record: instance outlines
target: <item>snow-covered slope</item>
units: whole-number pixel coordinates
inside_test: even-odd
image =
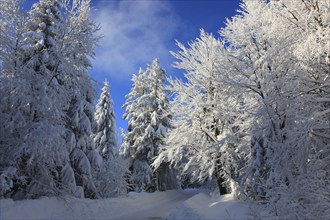
[[[10,199],[0,200],[0,219],[246,219],[250,217],[250,212],[248,204],[234,199],[231,195],[227,195],[214,197],[205,192],[191,191],[183,191],[171,190],[166,192],[146,193],[130,193],[127,197],[95,200],[71,198],[62,199],[45,197],[37,200],[32,200],[14,201]]]

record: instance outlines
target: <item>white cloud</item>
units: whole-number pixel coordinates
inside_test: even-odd
[[[102,1],[102,3],[95,6],[96,10],[93,17],[96,22],[100,23],[101,27],[99,34],[103,36],[96,51],[96,57],[93,62],[94,70],[107,75],[111,78],[116,78],[117,80],[130,78],[132,73],[137,73],[140,66],[144,66],[152,61],[155,57],[159,57],[161,60],[170,57],[167,46],[175,44],[174,39],[175,32],[179,30],[179,19],[174,13],[169,3],[164,1]]]

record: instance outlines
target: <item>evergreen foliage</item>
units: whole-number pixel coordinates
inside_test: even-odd
[[[92,162],[92,166],[95,172],[94,177],[98,194],[102,197],[112,197],[126,194],[128,186],[127,183],[126,178],[129,172],[126,163],[119,154],[118,137],[116,130],[116,117],[113,108],[113,101],[110,94],[109,88],[109,84],[106,80],[103,86],[101,95],[96,107],[95,118],[97,126],[94,136],[94,140],[97,152],[95,154],[99,159]]]
[[[87,56],[92,55],[96,39],[93,35],[97,28],[88,18],[90,0],[79,0],[72,4],[56,0],[39,0],[26,15],[21,11],[19,2],[11,0],[6,0],[1,3],[1,34],[7,41],[1,41],[1,95],[1,118],[2,122],[1,131],[9,130],[9,134],[1,137],[1,155],[3,159],[1,165],[1,185],[6,185],[6,190],[2,192],[1,196],[20,198],[35,198],[45,195],[59,195],[67,193],[77,196],[97,197],[94,184],[91,177],[90,163],[86,156],[89,152],[94,150],[94,144],[90,137],[93,127],[94,108],[93,103],[95,93],[92,87],[92,82],[88,72],[89,65]],[[84,24],[85,32],[73,33]],[[85,61],[83,66],[81,61]]]
[[[101,95],[96,107],[95,119],[97,124],[97,128],[94,140],[97,149],[104,159],[109,160],[113,159],[118,156],[118,138],[116,130],[116,116],[113,109],[113,101],[111,98],[109,90],[109,83],[105,80]]]
[[[168,110],[168,97],[167,99],[164,83],[165,71],[159,65],[158,59],[155,59],[145,72],[141,68],[138,75],[133,75],[132,80],[134,84],[130,92],[127,96],[127,100],[124,106],[126,110],[123,118],[128,120],[128,133],[123,135],[124,138],[121,151],[123,156],[130,161],[130,169],[131,173],[130,182],[134,190],[139,191],[144,190],[148,191],[163,190],[170,188],[176,187],[174,173],[170,173],[171,169],[168,169],[168,173],[158,171],[154,172],[150,166],[154,157],[158,155],[160,148],[164,145],[164,140],[170,127],[170,120],[171,116]],[[172,176],[171,180],[166,183],[160,183],[162,178],[161,174],[168,177]]]

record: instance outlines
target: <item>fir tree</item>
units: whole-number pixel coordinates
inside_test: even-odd
[[[96,126],[94,116],[95,110],[94,101],[96,97],[96,93],[93,87],[93,81],[88,72],[91,65],[89,58],[94,56],[94,50],[98,39],[95,35],[99,28],[90,18],[90,0],[77,0],[72,4],[68,2],[64,5],[67,17],[67,25],[69,28],[64,38],[63,45],[63,53],[66,60],[62,61],[66,64],[65,72],[66,78],[66,90],[71,94],[68,106],[66,123],[67,131],[66,135],[67,147],[69,149],[71,165],[75,171],[75,178],[78,186],[83,187],[85,196],[91,198],[96,198],[98,197],[93,179],[93,172],[96,165],[95,161],[99,161],[99,155],[96,151],[92,135]],[[74,169],[78,167],[80,169]]]
[[[61,15],[59,2],[54,0],[42,0],[34,5],[33,9],[29,12],[27,22],[27,28],[24,41],[25,47],[21,58],[22,62],[22,68],[18,75],[24,83],[23,89],[14,90],[17,94],[16,99],[18,110],[24,122],[23,128],[18,135],[18,147],[15,153],[18,171],[21,177],[25,179],[24,185],[16,186],[14,192],[16,198],[29,197],[38,197],[43,195],[56,194],[61,186],[60,172],[68,159],[68,153],[65,146],[64,133],[65,132],[64,123],[65,114],[63,110],[68,101],[68,96],[62,88],[61,73],[59,69],[60,64],[59,39],[63,38],[64,28],[62,24],[64,21]]]
[[[109,87],[109,83],[105,80],[99,100],[96,106],[95,118],[97,126],[94,136],[94,140],[97,152],[100,156],[100,160],[93,160],[96,165],[94,165],[94,173],[93,175],[97,191],[100,196],[104,198],[109,197],[113,197],[123,195],[127,193],[127,184],[126,179],[128,172],[127,166],[123,158],[119,155],[118,144],[118,136],[116,130],[116,117],[113,108],[113,101],[110,94]],[[98,158],[97,156],[93,158]]]
[[[25,129],[26,119],[22,117],[22,113],[20,110],[20,102],[24,101],[22,89],[27,87],[21,87],[27,83],[22,77],[19,77],[21,72],[23,52],[22,48],[23,42],[24,25],[26,20],[25,14],[20,10],[22,2],[15,0],[5,0],[0,2],[0,88],[0,162],[0,197],[5,196],[12,196],[11,192],[14,186],[14,182],[19,183],[16,185],[22,185],[23,178],[19,178],[20,174],[19,174],[15,160],[17,151],[22,135]]]
[[[168,111],[168,99],[165,92],[164,81],[165,72],[159,65],[158,58],[152,62],[145,72],[141,68],[138,75],[133,75],[133,79],[134,85],[130,93],[128,94],[126,103],[123,105],[126,107],[126,111],[124,115],[124,119],[128,120],[128,133],[124,135],[124,138],[122,146],[122,155],[130,160],[130,165],[131,177],[130,182],[136,191],[146,190],[150,191],[166,189],[166,186],[161,186],[160,176],[155,172],[154,174],[150,166],[155,156],[157,156],[169,129],[170,125],[170,115]]]
[[[94,141],[96,145],[96,148],[105,160],[109,159],[113,159],[117,157],[118,151],[118,136],[116,130],[116,117],[113,108],[113,101],[111,98],[109,90],[109,83],[105,80],[101,95],[96,107],[95,119],[97,124],[97,129],[94,137]]]
[[[66,6],[60,0],[39,0],[28,13],[27,22],[21,14],[18,7],[13,0],[2,2],[1,14],[7,21],[1,21],[1,35],[7,41],[1,41],[1,48],[8,48],[5,50],[1,50],[1,91],[9,90],[0,101],[5,107],[1,109],[2,120],[8,124],[9,131],[13,131],[5,138],[1,138],[1,150],[6,160],[7,171],[1,174],[15,178],[7,195],[16,198],[38,197],[44,195],[57,195],[65,192],[79,197],[84,195],[95,198],[95,192],[91,178],[91,166],[89,161],[93,159],[94,144],[90,137],[92,131],[94,111],[93,101],[95,92],[92,87],[92,81],[87,71],[90,64],[87,57],[93,54],[93,47],[96,41],[92,35],[97,29],[89,19],[89,0],[79,0],[72,4],[68,1]],[[4,31],[9,28],[17,28],[17,32]],[[10,19],[10,12],[15,12],[13,19]],[[26,28],[21,28],[21,22],[26,23]],[[9,82],[5,87],[2,82]],[[15,44],[9,40],[16,40]],[[23,33],[19,37],[18,33]]]

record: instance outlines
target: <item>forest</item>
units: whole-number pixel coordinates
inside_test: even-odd
[[[117,134],[115,113],[109,87],[110,82],[105,80],[99,98],[93,80],[89,73],[100,37],[98,33],[101,27],[91,17],[91,0],[40,0],[28,11],[22,11],[23,0],[0,0],[0,199],[11,198],[15,200],[70,196],[80,198],[98,199],[124,196],[129,192],[153,192],[185,188],[211,188],[222,195],[232,193],[237,199],[267,204],[280,219],[327,219],[330,215],[330,30],[329,2],[324,0],[241,0],[240,9],[234,17],[227,19],[225,27],[219,30],[219,37],[201,30],[199,37],[187,43],[177,42],[177,51],[170,52],[175,58],[174,66],[184,71],[184,79],[172,77],[161,66],[161,61],[155,58],[148,66],[132,76],[132,86],[124,105],[125,113],[122,117],[128,122],[128,128]],[[120,143],[119,134],[124,138]]]

